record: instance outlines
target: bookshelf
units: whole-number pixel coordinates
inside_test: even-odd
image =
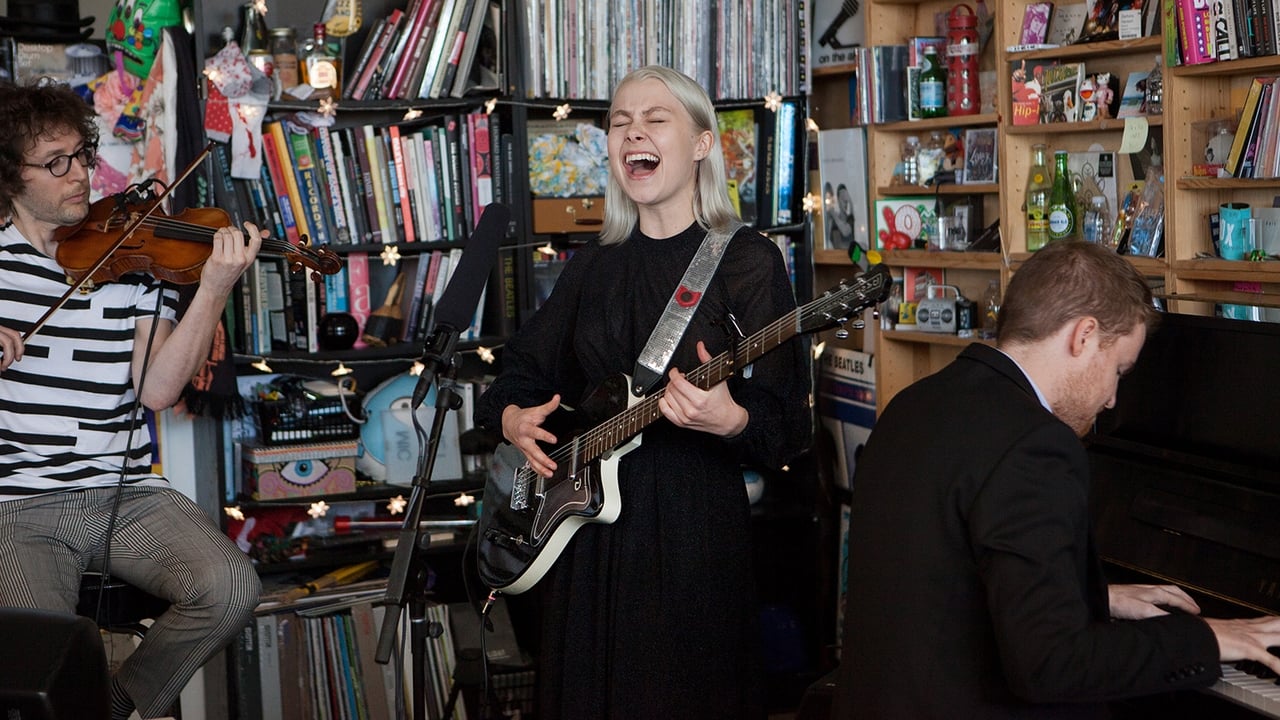
[[[768,27],[756,31],[769,47],[752,62],[722,63],[712,56],[718,43],[743,46],[743,53],[762,49],[746,39],[747,18],[728,6],[717,36],[706,32],[712,2],[680,4],[654,0],[638,3],[646,22],[674,22],[698,29],[690,43],[657,42],[642,32],[631,38],[636,23],[598,2],[582,29],[608,28],[612,39],[589,48],[608,55],[607,70],[598,72],[585,55],[556,42],[577,32],[546,33],[529,26],[539,3],[508,0],[491,4],[500,20],[502,57],[509,58],[501,83],[458,96],[338,99],[328,139],[342,154],[369,137],[424,137],[456,118],[483,116],[489,118],[494,200],[508,205],[512,213],[495,274],[504,284],[490,283],[480,335],[462,343],[459,378],[480,383],[500,367],[502,341],[538,308],[538,281],[553,282],[556,262],[538,263],[543,248],[562,259],[596,235],[589,218],[603,209],[603,192],[551,198],[535,196],[530,178],[533,162],[528,151],[540,128],[556,126],[568,134],[584,120],[603,128],[609,92],[619,76],[644,61],[675,65],[708,86],[719,111],[745,111],[756,125],[775,121],[765,96],[774,94],[795,110],[789,127],[796,139],[794,171],[786,178],[791,182],[790,219],[781,214],[755,225],[789,249],[797,297],[802,302],[813,295],[810,239],[802,208],[808,159],[804,149],[804,120],[808,116],[807,79],[794,58],[806,40],[798,0],[768,0]],[[351,266],[364,266],[369,276],[365,312],[378,307],[400,270],[409,275],[434,255],[462,249],[481,202],[463,207],[463,219],[453,231],[423,233],[416,224],[412,242],[395,215],[382,215],[382,233],[375,237],[368,229],[378,211],[366,208],[363,218],[349,219],[345,236],[334,232],[330,247]],[[275,372],[331,381],[334,368],[351,370],[362,392],[406,372],[423,351],[421,335],[382,347],[326,349],[312,343],[250,346],[245,336],[232,342],[242,387],[254,382],[265,365]],[[811,514],[811,457],[792,466],[791,476],[773,486],[797,485],[796,493],[770,497],[753,517],[763,543],[790,548]],[[221,29],[238,27],[241,3],[233,0],[193,0],[198,58],[209,57],[222,46]],[[359,75],[360,55],[380,20],[399,8],[407,17],[414,0],[374,0],[363,3],[363,25],[343,42],[344,83]],[[224,467],[220,493],[226,504],[256,509],[299,504],[297,500],[252,502],[243,497],[234,445],[239,427],[223,425]],[[302,0],[268,0],[267,27],[292,26],[300,39],[307,37],[322,7]],[[796,606],[811,600],[803,590],[815,581],[810,567],[778,557],[769,564],[786,572],[787,581],[767,584],[771,596]],[[240,182],[224,183],[214,168],[209,177],[214,205],[254,209],[253,193]],[[266,126],[286,119],[295,112],[323,112],[322,101],[284,98],[268,104]],[[355,494],[301,499],[385,503],[390,496],[408,488],[361,488]],[[296,214],[331,213],[340,203],[320,201]],[[350,289],[334,279],[321,289],[321,298],[345,291],[354,302]],[[434,169],[420,152],[406,157],[402,164]],[[461,483],[440,483],[448,492],[484,482],[470,476]],[[322,572],[330,563],[317,557],[306,562],[310,572]],[[443,583],[464,587],[462,564]],[[324,177],[315,180],[323,198],[335,197]],[[797,697],[811,676],[780,692]],[[751,164],[761,169],[770,163],[758,148]],[[547,214],[571,218],[567,224],[545,224]],[[405,293],[402,315],[411,315],[411,293]],[[492,322],[491,311],[500,305],[503,322]],[[594,86],[585,83],[588,75],[606,81]],[[635,50],[660,47],[665,55]],[[348,554],[334,557],[332,564],[352,559]],[[262,570],[273,571],[291,563],[277,563]],[[251,279],[245,282],[244,293],[254,293]],[[364,546],[358,552],[380,554]]]
[[[1031,145],[1044,142],[1050,149],[1119,151],[1127,133],[1139,133],[1138,122],[1111,118],[1047,125],[1014,126],[1008,121],[1012,98],[1008,69],[1014,61],[1049,60],[1086,63],[1086,72],[1111,72],[1122,81],[1130,72],[1148,69],[1165,55],[1166,41],[1155,22],[1156,35],[1017,52],[1005,49],[1017,43],[1026,1],[1008,0],[992,5],[994,33],[983,55],[982,70],[995,70],[998,80],[995,115],[878,124],[867,126],[872,200],[914,194],[917,189],[889,183],[902,135],[923,134],[936,127],[989,126],[997,128],[999,175],[996,185],[940,189],[940,197],[955,192],[981,192],[987,221],[999,219],[1001,252],[988,254],[893,250],[884,253],[884,261],[897,270],[907,267],[944,268],[948,284],[958,285],[965,296],[977,301],[989,278],[999,278],[1002,288],[1028,254],[1022,216]],[[1270,208],[1280,181],[1192,177],[1193,166],[1202,161],[1205,123],[1237,117],[1252,77],[1280,74],[1280,56],[1267,56],[1176,67],[1163,60],[1165,115],[1145,116],[1146,145],[1163,156],[1165,174],[1164,253],[1158,258],[1127,256],[1174,311],[1211,315],[1219,302],[1276,308],[1276,274],[1268,263],[1228,261],[1214,257],[1207,219],[1221,203],[1233,201]],[[949,363],[968,341],[900,329],[857,336],[845,343],[875,349],[880,410],[903,387]],[[873,0],[867,6],[864,21],[868,35],[878,43],[905,42],[909,36],[934,34],[933,15],[950,8],[951,2]],[[814,73],[813,104],[822,127],[849,126],[849,84],[856,65],[821,68]],[[848,270],[847,258],[816,254],[818,285]],[[1121,197],[1137,176],[1128,155],[1117,154],[1116,185]],[[1170,2],[1155,10],[1171,12]]]

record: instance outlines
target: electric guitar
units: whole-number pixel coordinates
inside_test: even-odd
[[[577,529],[588,523],[612,523],[622,510],[618,489],[617,464],[623,455],[640,445],[642,429],[662,417],[658,404],[664,388],[642,398],[631,394],[629,377],[621,373],[604,381],[576,410],[558,409],[544,425],[559,438],[572,437],[547,452],[557,467],[552,477],[539,476],[526,464],[522,452],[505,442],[497,450],[484,493],[484,507],[479,523],[478,561],[480,577],[492,588],[512,595],[524,592],[538,582],[562,552]],[[892,281],[888,268],[879,264],[847,285],[844,281],[817,299],[792,311],[685,375],[697,388],[710,389],[793,337],[838,325],[866,308],[886,300]],[[568,416],[605,420],[579,434],[563,433],[559,429]]]

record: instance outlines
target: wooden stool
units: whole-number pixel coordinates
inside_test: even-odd
[[[101,574],[89,572],[82,577],[76,614],[95,620],[103,631],[128,634],[143,639],[149,627],[142,621],[157,618],[168,609],[169,603],[119,579],[112,578],[104,587]],[[176,700],[168,714],[180,719],[180,701]],[[100,591],[102,618],[97,617]]]

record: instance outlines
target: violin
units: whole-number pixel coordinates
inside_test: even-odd
[[[218,229],[231,225],[229,214],[220,208],[191,208],[170,216],[151,208],[151,202],[131,202],[131,196],[126,193],[104,198],[91,204],[86,218],[76,225],[59,228],[54,234],[57,241],[56,259],[72,280],[99,283],[112,281],[129,272],[142,272],[164,281],[184,285],[198,283],[202,267],[211,254],[213,237]],[[315,248],[306,244],[294,244],[278,238],[265,238],[259,254],[285,257],[293,273],[308,267],[317,282],[322,275],[334,275],[342,269],[342,259],[326,247]],[[135,230],[112,250],[125,229],[136,222]]]
[[[112,281],[129,272],[146,272],[159,279],[181,284],[192,284],[198,281],[204,263],[212,253],[212,239],[217,229],[231,225],[228,213],[216,208],[189,209],[172,217],[160,212],[159,207],[176,187],[187,179],[216,145],[211,141],[183,171],[173,183],[157,196],[148,191],[154,180],[132,187],[125,192],[91,204],[89,213],[81,223],[55,231],[56,259],[68,274],[69,288],[22,336],[24,342],[41,330],[51,317],[77,291],[88,283]],[[312,280],[319,280],[321,274],[335,275],[343,267],[340,258],[326,248],[312,248],[309,243],[296,245],[279,239],[264,239],[261,252],[287,257],[292,271],[300,271],[304,266],[312,268]]]

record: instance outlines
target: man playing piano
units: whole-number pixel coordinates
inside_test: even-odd
[[[1157,316],[1147,284],[1125,259],[1095,244],[1063,241],[1039,250],[1014,274],[999,315],[997,349],[971,344],[950,366],[899,393],[878,420],[855,470],[849,538],[848,597],[835,717],[924,720],[930,718],[1106,718],[1109,700],[1210,685],[1220,675],[1220,662],[1255,660],[1280,674],[1280,659],[1267,650],[1280,644],[1280,618],[1204,619],[1192,598],[1175,586],[1106,584],[1093,541],[1088,511],[1089,465],[1082,438],[1101,410],[1114,404],[1118,380],[1134,363]]]

